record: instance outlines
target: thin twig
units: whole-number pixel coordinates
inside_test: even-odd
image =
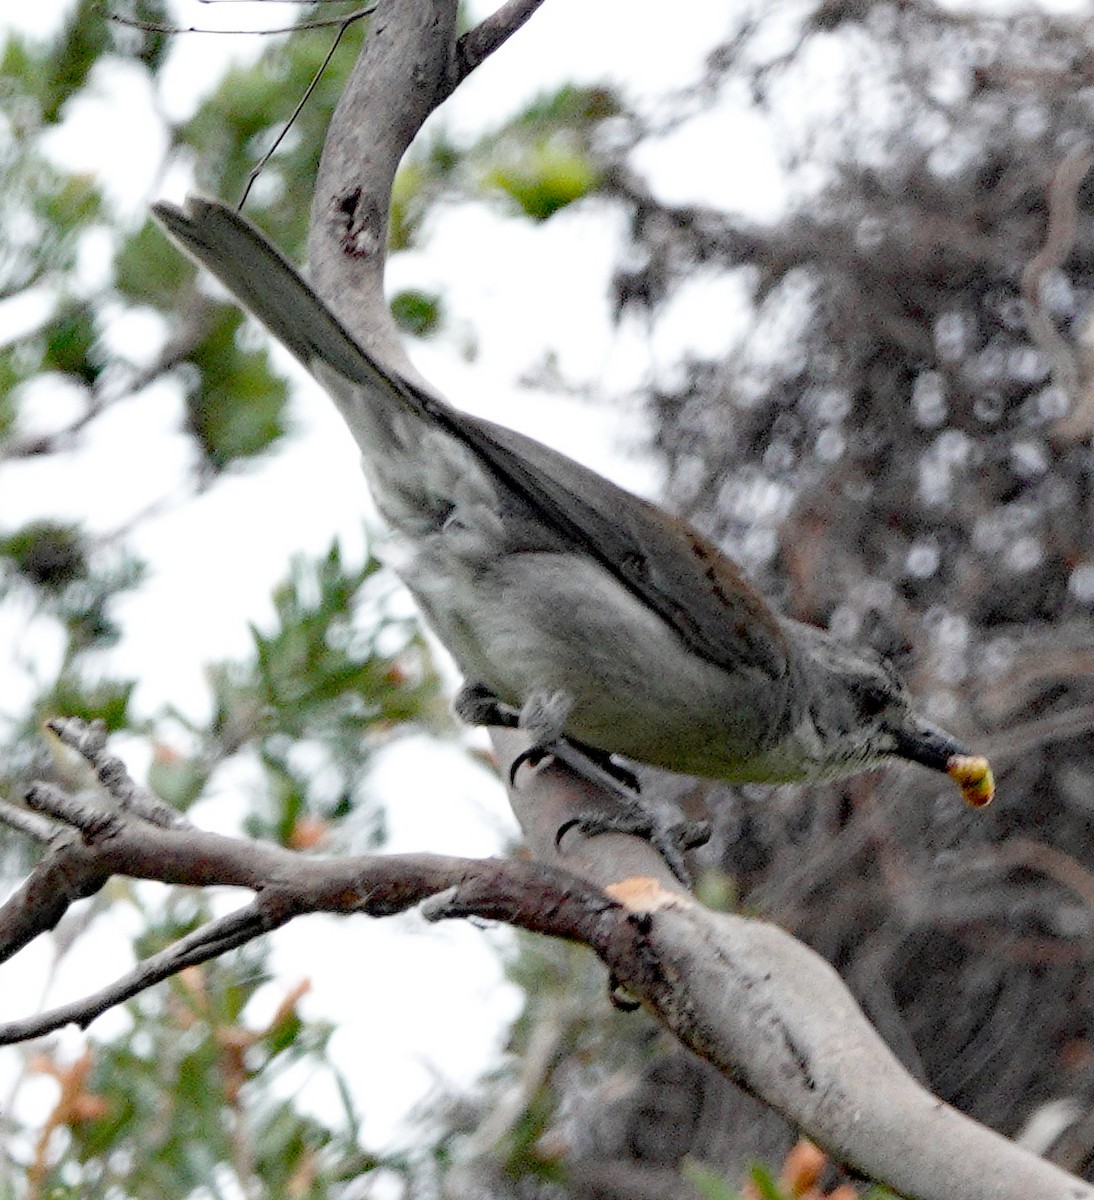
[[[1024,866],[1050,877],[1079,896],[1086,906],[1094,911],[1094,873],[1088,870],[1071,855],[1046,843],[1019,836],[987,851],[985,855],[996,867],[1015,866]]]
[[[22,1020],[0,1024],[0,1045],[23,1041],[44,1035],[73,1024],[83,1029],[104,1012],[188,967],[199,965],[240,946],[284,923],[288,916],[270,918],[259,900],[244,908],[203,926],[171,946],[143,961],[125,975],[89,996]]]
[[[193,33],[231,35],[260,35],[289,34],[302,30],[331,27],[355,20],[373,11],[374,4],[343,17],[331,17],[272,28],[262,28],[250,30],[238,29],[223,29],[195,26],[177,26],[130,17],[114,13],[107,14],[109,19],[124,26],[142,31],[172,35]],[[298,0],[302,3],[306,2],[319,3],[325,0]]]
[[[149,790],[138,785],[133,781],[120,758],[108,752],[105,725],[102,721],[85,722],[74,718],[56,718],[46,723],[48,729],[57,736],[62,743],[80,754],[95,773],[99,782],[121,810],[135,813],[144,820],[163,828],[189,827],[189,823],[180,813]],[[66,815],[54,813],[71,824],[78,824]]]
[[[987,738],[984,749],[992,758],[1007,761],[1019,755],[1024,755],[1034,748],[1086,734],[1094,727],[1094,704],[1085,704],[1012,725],[1003,732]]]
[[[237,205],[237,210],[242,210],[250,191],[259,175],[279,146],[317,86],[347,30],[352,23],[375,12],[374,4],[358,10],[342,19],[339,30],[328,52],[278,136],[249,174],[243,192]]]
[[[1077,199],[1079,188],[1094,162],[1094,150],[1085,142],[1070,153],[1058,166],[1049,189],[1047,230],[1044,245],[1025,267],[1021,282],[1022,302],[1031,338],[1048,361],[1053,380],[1070,401],[1070,413],[1056,424],[1054,433],[1070,441],[1085,435],[1094,420],[1094,393],[1073,348],[1061,334],[1044,305],[1043,284],[1048,272],[1062,267],[1073,247],[1077,231],[1078,213]]]

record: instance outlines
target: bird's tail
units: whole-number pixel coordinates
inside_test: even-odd
[[[470,465],[468,452],[448,445],[444,454],[427,451],[431,431],[441,430],[465,445],[468,435],[463,417],[439,398],[388,368],[361,346],[289,261],[253,225],[232,208],[212,199],[190,196],[184,209],[163,202],[155,205],[152,212],[173,239],[193,258],[205,267],[298,358],[334,400],[362,452],[362,463],[381,513],[397,529],[429,527],[439,522],[451,507],[453,490]]]
[[[217,201],[191,195],[183,209],[164,202],[153,205],[154,216],[186,253],[203,265],[311,371],[317,361],[359,383],[388,390],[402,382],[362,349],[291,263],[254,226],[233,209]]]

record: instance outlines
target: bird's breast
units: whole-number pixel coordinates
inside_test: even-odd
[[[436,631],[467,677],[487,684],[504,700],[518,706],[535,690],[565,691],[574,702],[566,733],[588,743],[642,761],[684,773],[729,778],[752,778],[749,764],[782,738],[786,727],[785,696],[761,668],[725,670],[689,651],[678,633],[597,562],[584,555],[561,551],[493,552],[488,527],[458,522],[421,543],[402,573]]]

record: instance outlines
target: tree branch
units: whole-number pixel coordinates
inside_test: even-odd
[[[1089,434],[1094,422],[1094,383],[1088,363],[1084,362],[1083,345],[1074,349],[1059,331],[1044,304],[1043,285],[1048,273],[1063,266],[1074,245],[1078,218],[1078,192],[1094,161],[1094,151],[1085,143],[1074,150],[1061,162],[1054,175],[1048,194],[1048,217],[1045,243],[1023,270],[1021,285],[1022,301],[1030,336],[1048,362],[1053,381],[1065,394],[1070,404],[1070,412],[1054,426],[1054,435],[1066,441],[1080,440]]]
[[[542,4],[544,0],[509,0],[457,41],[454,64],[449,76],[447,92],[453,91],[467,76],[500,47],[529,20]]]
[[[428,855],[307,858],[275,846],[154,823],[135,811],[110,811],[39,785],[36,804],[79,833],[54,839],[50,855],[32,874],[27,887],[41,886],[57,873],[69,880],[65,904],[102,886],[112,874],[171,883],[244,886],[256,893],[252,903],[196,931],[88,998],[36,1017],[0,1025],[0,1045],[37,1036],[72,1022],[82,1027],[151,984],[310,912],[387,916],[420,904],[428,920],[475,916],[588,945],[617,981],[685,1044],[798,1123],[834,1156],[912,1198],[1094,1200],[1093,1189],[944,1105],[913,1080],[875,1033],[830,965],[789,935],[767,923],[713,912],[650,878],[630,878],[603,888],[544,862],[454,859]],[[551,768],[534,774],[522,787],[522,800],[533,805],[558,787]],[[65,740],[101,757],[103,749],[78,721],[65,722]],[[115,790],[132,791],[132,784],[114,777]],[[599,855],[589,863],[602,872]]]
[[[426,855],[305,858],[275,846],[212,835],[174,822],[159,822],[123,773],[97,771],[111,793],[108,808],[40,786],[33,802],[57,823],[48,836],[39,820],[11,821],[50,847],[22,889],[0,909],[0,957],[54,925],[73,900],[95,893],[112,874],[192,886],[231,885],[252,890],[255,899],[230,917],[209,924],[95,996],[37,1021],[11,1023],[1,1031],[12,1040],[64,1019],[81,1024],[151,981],[310,911],[388,916],[424,902],[427,918],[482,916],[590,946],[618,982],[684,1043],[807,1131],[836,1158],[912,1198],[923,1200],[1094,1200],[1094,1189],[945,1106],[911,1079],[875,1033],[832,968],[791,936],[761,921],[711,912],[680,892],[655,852],[645,842],[618,834],[589,839],[570,832],[559,847],[555,833],[572,816],[588,811],[596,790],[557,763],[519,772],[512,800],[538,862],[477,861]],[[411,371],[382,293],[388,210],[394,173],[408,143],[459,72],[454,0],[381,0],[366,48],[337,109],[320,169],[313,209],[310,251],[314,282],[368,349],[401,370]],[[510,3],[499,9],[498,26],[466,44],[482,58],[535,6]],[[105,746],[70,721],[56,732],[93,764],[105,762]],[[506,767],[526,747],[520,732],[494,731],[495,745]]]

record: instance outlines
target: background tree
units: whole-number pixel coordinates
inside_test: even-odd
[[[1060,358],[1082,331],[1084,200],[1077,131],[1087,127],[1077,56],[1082,29],[1033,15],[1021,23],[944,16],[926,7],[816,8],[789,31],[785,14],[742,18],[695,87],[669,99],[655,119],[604,89],[569,90],[459,154],[439,138],[405,170],[396,199],[395,244],[411,244],[429,200],[485,178],[534,220],[596,191],[629,218],[633,244],[615,278],[620,320],[658,324],[698,274],[732,273],[752,291],[755,319],[727,364],[690,360],[661,373],[651,393],[676,506],[700,518],[745,560],[790,612],[917,647],[915,683],[943,719],[1007,733],[1000,813],[987,825],[962,819],[948,796],[931,809],[928,783],[913,778],[775,798],[746,788],[716,802],[722,861],[745,901],[772,914],[830,955],[904,1061],[939,1093],[1013,1133],[1041,1101],[1065,1094],[1086,1112],[1089,1055],[1083,987],[1089,891],[1077,847],[1084,829],[1082,735],[1090,714],[1082,690],[1090,587],[1081,354]],[[602,1024],[566,999],[580,993],[572,954],[538,950],[522,975],[536,984],[519,1029],[522,1104],[495,1107],[481,1173],[498,1194],[678,1195],[685,1151],[733,1174],[744,1156],[785,1150],[790,1132],[632,1020],[634,1045],[620,1050],[620,1029],[602,1046]],[[257,831],[296,844],[314,834],[303,814],[347,817],[361,802],[360,734],[388,717],[430,714],[433,687],[414,636],[398,621],[345,626],[354,599],[363,620],[382,610],[371,565],[348,569],[337,552],[301,568],[278,603],[280,630],[256,637],[253,661],[212,675],[215,717],[190,730],[185,754],[162,754],[154,782],[171,801],[192,804],[231,755],[261,765],[271,813]],[[147,228],[120,245],[110,286],[78,300],[59,294],[47,321],[8,348],[9,457],[18,461],[58,452],[119,398],[186,361],[197,486],[208,487],[234,462],[262,452],[281,433],[283,386],[235,333],[240,318],[194,289],[192,279]],[[290,1036],[236,1025],[247,996],[231,976],[201,980],[183,997],[223,988],[223,1000],[198,1008],[207,1036],[199,1065],[169,1076],[146,1069],[147,1111],[161,1111],[165,1094],[180,1123],[164,1141],[157,1195],[207,1186],[217,1164],[247,1179],[268,1132],[280,1155],[263,1179],[316,1190],[361,1171],[351,1123],[333,1131],[256,1100],[279,1058],[322,1051],[322,1035],[303,1029],[286,1009]],[[119,539],[44,521],[5,533],[12,588],[65,637],[64,668],[35,692],[14,729],[8,761],[14,781],[44,772],[29,732],[41,713],[101,714],[115,730],[130,722],[130,682],[102,673],[99,653],[120,588],[140,580]],[[81,232],[110,227],[87,180],[55,179],[34,144],[108,50],[100,15],[78,8],[60,49],[10,44],[13,295],[53,273],[67,279]],[[748,84],[758,106],[782,122],[796,198],[781,221],[758,226],[697,206],[664,206],[635,166],[641,147]],[[301,35],[232,77],[171,144],[198,156],[205,189],[234,195],[320,56]],[[115,1129],[93,1104],[73,1104],[57,1120],[78,1134],[58,1153],[41,1143],[34,1157],[43,1173],[31,1185],[107,1193],[139,1138],[138,1105]],[[188,318],[153,369],[135,367],[127,380],[97,357],[96,326],[107,305],[150,305]],[[268,168],[254,211],[290,250],[298,245],[318,143],[300,126],[287,156]],[[64,375],[83,405],[68,427],[28,438],[17,418],[40,369]],[[277,1046],[269,1058],[248,1049],[248,1133],[212,1147],[196,1171],[188,1132],[239,1104],[239,1043]],[[838,56],[841,98],[823,123],[794,134],[782,114],[813,84],[821,55]],[[118,1077],[165,1057],[136,1050],[81,1074],[65,1067],[70,1096],[94,1098],[96,1068]],[[154,73],[163,59],[159,35],[124,34],[124,50]],[[429,296],[408,297],[395,306],[420,329],[431,327],[439,307]],[[1083,1123],[1073,1126],[1057,1152],[1073,1170],[1086,1163]],[[1056,251],[1039,278],[1027,270],[1054,236],[1047,209],[1057,183]],[[317,744],[329,772],[300,769],[299,746]],[[341,83],[336,69],[317,98],[316,130]],[[443,1163],[462,1120],[437,1141]],[[171,1042],[160,1003],[149,1020]]]

